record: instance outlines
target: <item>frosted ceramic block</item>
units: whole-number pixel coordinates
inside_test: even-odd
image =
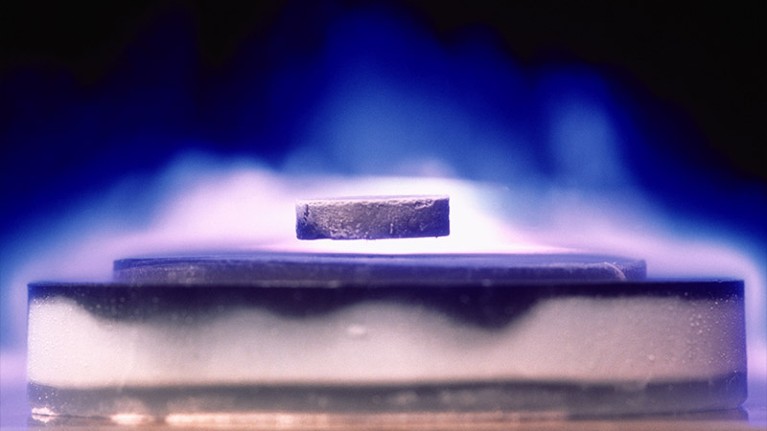
[[[114,281],[100,283],[44,282],[29,285],[29,397],[36,418],[68,417],[137,418],[173,424],[201,421],[248,421],[314,418],[327,425],[359,414],[419,418],[547,415],[570,417],[683,412],[737,407],[746,397],[746,365],[742,282],[709,280],[671,281],[645,280],[642,261],[590,256],[511,256],[482,256],[411,256],[317,255],[264,254],[251,256],[179,257],[117,261]],[[563,279],[563,268],[573,274],[609,266],[614,268],[600,279]],[[453,271],[436,278],[440,265]]]
[[[114,280],[134,283],[174,283],[183,284],[222,283],[247,285],[255,281],[292,286],[297,282],[327,287],[346,285],[376,285],[432,283],[471,283],[475,284],[509,282],[552,281],[643,280],[646,276],[646,265],[643,260],[622,257],[584,254],[409,254],[386,255],[376,254],[271,252],[253,253],[230,253],[140,257],[117,260],[114,264]]]
[[[383,197],[364,197],[303,200],[296,203],[296,231],[298,239],[374,239],[420,237],[436,237],[449,235],[449,198],[445,196],[387,196]]]

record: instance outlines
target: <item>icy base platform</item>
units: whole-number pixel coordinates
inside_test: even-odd
[[[114,280],[106,282],[42,282],[29,285],[29,395],[34,419],[42,421],[66,417],[102,418],[116,423],[145,422],[157,423],[256,422],[290,417],[343,422],[362,414],[417,418],[451,417],[596,417],[734,409],[746,398],[746,364],[742,282],[731,280],[645,280],[643,262],[595,256],[323,256],[261,254],[210,258],[186,257],[117,261]]]
[[[739,405],[744,399],[745,376],[740,373],[708,380],[664,383],[656,382],[640,388],[621,385],[597,384],[495,382],[398,386],[321,386],[315,385],[265,386],[187,386],[142,388],[58,389],[32,384],[28,388],[30,397],[58,407],[63,412],[77,412],[76,416],[109,419],[116,423],[132,421],[174,424],[216,422],[242,422],[250,419],[262,421],[292,415],[323,417],[325,421],[342,422],[360,414],[374,417],[394,413],[412,421],[423,420],[443,412],[480,419],[502,414],[516,420],[547,419],[565,419],[659,414],[727,409]],[[35,407],[32,418],[43,421],[54,419],[57,415],[49,407]]]

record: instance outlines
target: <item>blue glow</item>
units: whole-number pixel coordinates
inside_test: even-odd
[[[347,12],[323,22],[323,28],[291,35],[291,15],[286,15],[267,40],[244,39],[234,57],[219,68],[202,69],[197,56],[192,22],[182,13],[161,18],[116,56],[116,65],[95,82],[81,83],[64,69],[23,70],[0,83],[3,105],[14,111],[0,137],[11,144],[9,171],[4,179],[15,178],[19,185],[9,189],[7,212],[0,221],[0,243],[4,252],[0,264],[0,348],[11,351],[23,348],[23,295],[13,283],[35,256],[82,240],[83,236],[140,230],[150,224],[164,200],[198,175],[232,167],[214,160],[241,159],[290,178],[311,174],[443,177],[490,182],[523,200],[499,205],[511,221],[532,230],[564,232],[555,208],[582,211],[575,220],[610,216],[599,206],[608,201],[639,209],[620,227],[640,238],[646,223],[689,240],[735,245],[755,269],[752,274],[722,274],[765,282],[767,200],[758,187],[747,187],[710,174],[682,156],[665,154],[658,141],[699,138],[659,118],[667,113],[662,104],[646,105],[629,99],[625,90],[596,69],[577,64],[523,68],[499,46],[493,35],[477,29],[451,44],[441,43],[417,24],[379,7]],[[750,340],[765,344],[765,285],[748,286],[756,303],[749,311]],[[196,149],[212,156],[176,175],[162,171],[174,158]],[[689,272],[669,262],[664,274]],[[583,240],[575,231],[572,244]],[[318,39],[306,42],[306,32]]]

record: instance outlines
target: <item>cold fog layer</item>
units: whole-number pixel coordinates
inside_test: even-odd
[[[647,260],[648,276],[731,277],[745,280],[750,377],[764,379],[767,375],[765,289],[767,278],[764,238],[733,222],[699,213],[668,197],[697,196],[709,210],[732,203],[735,213],[747,213],[749,207],[734,204],[753,201],[757,215],[764,207],[758,190],[731,190],[705,175],[695,176],[677,160],[647,149],[650,138],[678,138],[646,134],[629,114],[635,105],[613,94],[616,84],[584,66],[523,69],[488,40],[470,38],[446,50],[431,34],[389,15],[371,12],[338,17],[316,57],[286,63],[269,78],[257,73],[264,65],[258,52],[239,52],[246,67],[220,77],[223,85],[208,90],[222,98],[212,109],[236,120],[231,125],[244,130],[262,113],[275,111],[277,125],[267,133],[237,136],[242,142],[253,142],[254,150],[237,159],[184,152],[205,139],[190,129],[178,134],[142,134],[131,117],[115,126],[108,119],[124,119],[123,111],[186,112],[156,101],[168,99],[186,107],[198,103],[197,61],[175,46],[165,58],[169,80],[140,94],[160,92],[157,100],[119,96],[133,91],[108,92],[69,104],[53,114],[74,129],[69,139],[89,138],[107,149],[116,135],[149,154],[159,142],[177,149],[164,167],[143,173],[115,169],[114,183],[97,186],[93,195],[70,194],[60,198],[73,201],[18,228],[2,246],[0,331],[2,354],[23,352],[26,344],[26,285],[36,279],[105,279],[110,277],[113,260],[133,255],[209,248],[388,253],[449,252],[543,252],[575,250],[622,255]],[[406,240],[304,243],[295,239],[295,200],[315,197],[421,193],[451,196],[451,236]],[[270,148],[278,138],[287,150],[282,160],[262,164],[257,149]],[[126,71],[129,80],[106,80],[110,88],[124,89],[133,76]],[[59,142],[57,133],[37,135],[25,129],[23,135]],[[652,182],[655,190],[637,180],[638,174]],[[652,162],[638,163],[632,156],[644,156]],[[558,361],[563,371],[576,364]]]

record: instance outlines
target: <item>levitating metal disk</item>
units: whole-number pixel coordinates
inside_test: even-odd
[[[338,240],[425,237],[437,237],[449,235],[450,231],[449,216],[449,200],[448,196],[432,195],[396,196],[360,197],[302,200],[296,203],[296,231],[298,239],[334,239]]]

